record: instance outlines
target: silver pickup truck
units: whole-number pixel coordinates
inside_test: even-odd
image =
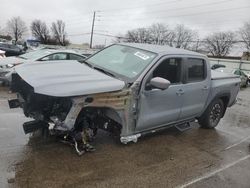
[[[196,120],[205,128],[215,128],[225,113],[227,108],[234,104],[240,88],[240,79],[234,75],[211,71],[207,56],[186,50],[162,46],[143,44],[125,44],[121,43],[109,46],[88,58],[81,64],[74,61],[67,62],[39,63],[28,63],[16,67],[16,71],[13,75],[11,89],[17,93],[17,99],[8,101],[10,108],[21,107],[27,117],[32,117],[34,121],[24,123],[23,127],[26,134],[45,127],[51,134],[59,135],[64,140],[73,144],[79,156],[86,151],[92,151],[93,147],[89,143],[97,133],[98,128],[108,131],[119,137],[121,143],[137,142],[138,138],[146,134],[151,133],[174,126],[180,130],[184,130],[190,127],[189,123]]]

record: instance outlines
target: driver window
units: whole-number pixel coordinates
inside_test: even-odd
[[[154,71],[152,77],[152,78],[156,77],[160,77],[168,80],[172,83],[170,84],[176,84],[181,82],[181,63],[182,59],[180,58],[170,58],[162,61]]]

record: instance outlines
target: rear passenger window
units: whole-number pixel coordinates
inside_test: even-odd
[[[193,82],[200,81],[204,80],[206,75],[205,68],[205,64],[204,60],[200,59],[192,58],[188,58],[187,65],[188,72],[187,79],[188,82]]]

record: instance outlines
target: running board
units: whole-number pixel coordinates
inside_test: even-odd
[[[191,128],[191,126],[189,122],[185,123],[176,125],[175,126],[178,130],[182,132],[187,130]]]

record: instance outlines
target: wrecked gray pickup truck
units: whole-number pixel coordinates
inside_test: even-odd
[[[60,135],[64,139],[72,143],[80,156],[85,151],[90,151],[94,148],[88,142],[94,138],[98,129],[106,130],[119,137],[120,141],[125,144],[132,141],[136,143],[138,138],[146,134],[151,133],[174,126],[180,130],[184,130],[190,127],[189,123],[197,119],[202,127],[209,128],[216,127],[228,107],[234,105],[240,86],[240,80],[237,76],[216,72],[211,72],[207,57],[194,52],[162,46],[142,44],[116,44],[108,47],[90,57],[82,64],[75,62],[64,62],[24,64],[16,67],[16,74],[13,75],[11,89],[17,93],[17,99],[8,101],[11,108],[20,106],[23,110],[25,115],[36,120],[23,124],[25,133],[29,133],[41,128],[47,128],[51,134]]]

